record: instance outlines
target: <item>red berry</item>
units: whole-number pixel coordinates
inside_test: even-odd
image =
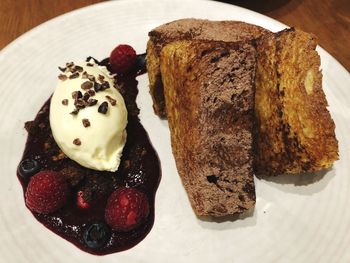
[[[77,201],[77,206],[82,209],[86,209],[90,207],[89,201],[88,203],[84,198],[84,194],[83,191],[78,191],[77,194],[77,198],[76,203]]]
[[[68,184],[60,173],[52,171],[41,171],[33,176],[29,182],[25,196],[26,200],[26,204],[29,209],[38,213],[47,214],[55,211],[62,207],[66,202],[70,193]]]
[[[106,222],[110,225],[112,229],[125,232],[133,229],[140,225],[140,224],[149,214],[149,204],[146,195],[134,188],[121,188],[114,191],[108,199],[106,208],[105,213],[105,218]]]
[[[112,51],[110,55],[109,60],[111,66],[112,72],[120,74],[124,74],[130,72],[133,67],[134,67],[137,57],[135,50],[130,46],[128,45],[119,45]]]

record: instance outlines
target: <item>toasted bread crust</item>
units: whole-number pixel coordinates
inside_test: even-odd
[[[254,86],[255,64],[255,49],[250,43],[228,43],[212,41],[183,41],[171,42],[162,49],[160,57],[160,65],[166,101],[166,107],[171,135],[172,148],[178,171],[189,197],[192,207],[197,215],[205,215],[220,216],[242,212],[254,206],[255,202],[255,195],[252,162],[252,134],[254,114]]]
[[[152,30],[149,34],[150,38],[147,44],[147,67],[150,85],[150,91],[153,101],[153,107],[156,114],[162,118],[166,118],[166,113],[163,89],[163,85],[161,75],[159,64],[159,57],[162,47],[173,41],[194,39],[232,42],[248,40],[256,38],[270,31],[258,26],[238,21],[212,21],[200,19],[181,19],[160,26]]]
[[[327,109],[327,102],[322,87],[322,75],[319,69],[320,65],[320,58],[315,49],[317,44],[314,36],[292,28],[280,32],[276,34],[266,34],[259,39],[257,45],[256,105],[255,103],[258,132],[256,140],[255,169],[258,176],[277,175],[283,173],[296,173],[317,171],[331,166],[334,161],[338,159],[338,143],[334,134],[335,125]]]

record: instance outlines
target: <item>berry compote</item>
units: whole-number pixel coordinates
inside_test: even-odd
[[[150,142],[149,138],[138,117],[139,110],[136,104],[136,99],[138,92],[136,76],[146,72],[145,67],[136,69],[126,76],[120,76],[115,79],[118,83],[128,111],[127,141],[123,151],[122,159],[118,171],[114,172],[95,171],[81,166],[67,157],[59,148],[53,138],[49,121],[50,97],[40,110],[34,120],[26,123],[25,127],[28,132],[28,136],[22,159],[17,174],[23,188],[23,193],[25,193],[33,171],[49,170],[61,173],[69,183],[71,192],[68,202],[61,209],[48,214],[32,213],[37,220],[53,232],[75,245],[82,250],[95,255],[103,255],[125,250],[134,246],[144,239],[151,229],[154,222],[155,195],[160,181],[161,175],[159,159]],[[107,225],[104,218],[106,205],[108,198],[114,190],[124,187],[131,187],[141,191],[147,196],[149,204],[149,213],[146,219],[136,228],[127,232],[115,231]],[[99,63],[110,68],[108,58]],[[82,196],[84,201],[82,206]]]

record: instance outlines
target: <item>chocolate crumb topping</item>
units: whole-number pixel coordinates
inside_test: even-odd
[[[108,95],[106,96],[105,96],[112,106],[115,106],[116,104],[116,100],[111,97]]]
[[[85,127],[85,128],[90,126],[91,125],[89,120],[87,119],[82,119],[83,126]]]
[[[66,67],[59,67],[61,66],[58,67],[60,71],[64,73],[66,71]]]
[[[98,100],[94,99],[90,99],[87,101],[87,105],[89,106],[93,106],[97,104]]]
[[[81,144],[81,142],[79,138],[77,138],[73,140],[73,144],[77,145],[78,146],[82,145]]]
[[[72,98],[75,100],[82,98],[82,94],[81,91],[75,91],[73,92],[72,93]]]
[[[108,110],[108,104],[106,101],[102,103],[98,108],[98,112],[104,114],[106,114]]]
[[[69,79],[74,79],[79,77],[79,73],[77,72],[74,73],[69,76]]]
[[[93,86],[93,82],[89,81],[85,81],[85,82],[81,84],[81,88],[84,90],[87,90],[92,88]]]
[[[103,75],[99,74],[98,79],[100,82],[103,82],[105,78]]]
[[[86,64],[88,67],[92,67],[94,65],[92,63],[88,63]]]
[[[66,106],[67,104],[68,106],[68,99],[63,99],[62,102],[62,104]]]
[[[63,81],[67,79],[67,76],[63,74],[60,74],[59,76],[58,74],[58,78]]]

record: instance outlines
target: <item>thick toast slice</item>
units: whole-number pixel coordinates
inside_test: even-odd
[[[162,49],[160,57],[160,66],[166,102],[166,109],[171,135],[172,148],[179,174],[192,206],[197,215],[223,216],[242,212],[254,206],[255,202],[255,193],[253,171],[252,133],[254,117],[254,82],[256,63],[256,50],[250,43],[230,43],[211,41],[189,41],[183,40],[170,43]]]
[[[317,171],[331,166],[334,161],[338,159],[338,143],[335,136],[335,125],[327,109],[327,102],[322,87],[322,75],[319,69],[320,65],[320,58],[315,49],[317,44],[314,36],[292,28],[275,34],[269,33],[261,37],[257,42],[257,64],[255,109],[258,129],[256,140],[255,163],[255,170],[258,176],[277,175],[283,173],[296,173]]]
[[[202,40],[210,40],[232,42],[248,40],[256,38],[270,31],[258,26],[238,21],[212,21],[200,19],[181,19],[159,26],[148,33],[150,38],[147,44],[147,68],[150,85],[150,91],[153,101],[153,107],[156,114],[162,118],[166,118],[166,114],[163,87],[159,63],[159,56],[163,46],[173,41],[197,39]]]

